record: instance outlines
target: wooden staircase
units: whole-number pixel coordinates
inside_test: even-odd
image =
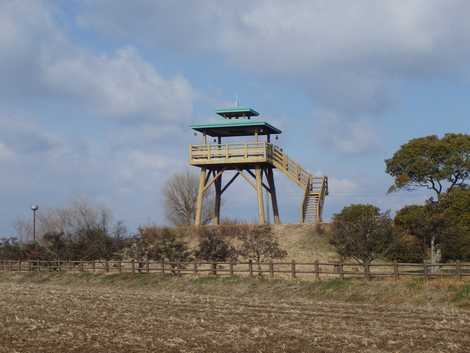
[[[322,214],[325,196],[328,195],[328,180],[326,176],[318,177],[314,176],[308,172],[297,163],[288,157],[288,155],[284,153],[282,149],[269,143],[268,153],[269,157],[268,160],[272,161],[273,166],[282,172],[304,190],[304,197],[302,202],[300,211],[301,215],[300,219],[301,223],[317,223],[322,221]]]

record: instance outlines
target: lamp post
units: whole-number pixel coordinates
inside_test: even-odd
[[[33,212],[33,241],[37,240],[36,239],[36,212],[38,211],[39,207],[40,206],[34,205],[31,208],[31,209]]]

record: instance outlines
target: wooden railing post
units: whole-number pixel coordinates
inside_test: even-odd
[[[232,276],[233,278],[234,274],[234,265],[233,261],[234,260],[230,261],[229,268],[230,268],[229,272],[230,270],[230,276]]]
[[[393,273],[394,271],[393,275],[395,280],[398,280],[399,278],[399,266],[397,261],[394,261],[393,266]]]
[[[423,265],[423,269],[424,279],[427,280],[429,279],[428,267],[426,263],[424,261]]]
[[[460,280],[462,280],[462,271],[461,264],[459,260],[457,260],[455,265],[456,269],[457,278]]]
[[[106,273],[110,272],[110,269],[109,262],[107,259],[105,262],[105,272],[108,272]]]
[[[342,261],[339,265],[339,271],[340,279],[343,280],[344,280],[344,264]]]
[[[270,277],[273,278],[274,278],[274,265],[272,261],[270,261],[269,266]]]
[[[150,266],[148,258],[146,261],[146,272],[149,273],[150,271]]]
[[[193,264],[193,274],[196,275],[198,274],[198,264],[199,263],[195,262]]]
[[[370,280],[370,264],[367,262],[366,262],[363,267],[364,267],[364,277],[368,280]]]
[[[317,260],[315,260],[314,265],[314,270],[315,278],[316,280],[320,280],[320,270],[319,261]]]
[[[163,258],[161,261],[161,272],[164,276],[165,272],[165,262]]]
[[[296,278],[296,264],[295,260],[292,260],[291,265],[291,276],[292,278]]]
[[[250,259],[248,264],[249,266],[249,274],[251,278],[253,275],[253,263],[251,259]]]
[[[131,263],[132,273],[135,273],[135,260],[133,259],[132,258]]]
[[[214,262],[211,264],[212,268],[212,274],[216,276],[217,274],[217,263]]]

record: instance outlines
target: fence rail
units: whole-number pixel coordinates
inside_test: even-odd
[[[22,261],[0,260],[0,272],[73,272],[78,273],[82,272],[101,273],[155,273],[181,276],[182,275],[243,276],[264,276],[281,278],[285,277],[311,279],[318,279],[337,278],[341,279],[352,278],[364,278],[368,279],[389,277],[396,280],[407,277],[421,277],[425,279],[450,277],[460,279],[470,278],[470,263],[459,262],[434,264],[424,263],[378,263],[362,266],[355,263],[327,262],[316,261],[312,263],[282,262],[268,262],[258,263],[250,261],[246,262],[169,262],[147,261],[66,261],[60,260],[52,261],[36,260]]]

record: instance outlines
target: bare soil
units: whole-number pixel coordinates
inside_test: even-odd
[[[49,277],[0,277],[0,353],[19,352],[23,353],[174,352],[424,352],[470,352],[470,311],[447,305],[374,304],[356,303],[297,295],[292,289],[289,295],[275,296],[276,287],[282,287],[283,281],[259,284],[272,289],[260,291],[256,288],[256,281],[244,281],[232,284],[217,280],[215,285],[204,279],[199,282],[186,279],[173,279],[166,283],[158,281],[140,286],[126,285],[125,278],[106,279],[106,285],[99,284],[102,277],[96,276],[85,280],[79,279],[73,284],[73,276],[48,278]],[[244,288],[244,296],[241,291],[230,291],[236,286]],[[212,288],[215,294],[205,294]],[[215,289],[225,287],[229,289],[220,291]]]

